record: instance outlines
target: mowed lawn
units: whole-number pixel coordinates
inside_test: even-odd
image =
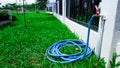
[[[61,40],[68,39],[78,39],[78,37],[73,33],[63,24],[52,15],[44,12],[36,13],[32,13],[26,13],[27,20],[27,28],[24,27],[24,24],[23,15],[21,14],[18,15],[15,13],[12,14],[17,17],[17,20],[12,23],[12,24],[5,26],[1,27],[0,30],[0,68],[105,68],[105,63],[103,59],[98,59],[95,55],[91,55],[91,57],[85,59],[80,61],[80,60],[71,63],[65,64],[54,63],[48,60],[46,57],[45,53],[47,48],[54,43]],[[73,51],[75,50],[74,48]]]

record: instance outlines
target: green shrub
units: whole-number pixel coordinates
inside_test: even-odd
[[[6,10],[0,10],[0,21],[7,20],[9,19],[8,11]]]
[[[12,21],[18,20],[17,19],[17,17],[16,16],[12,16]]]

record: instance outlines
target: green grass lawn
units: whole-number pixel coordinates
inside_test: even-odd
[[[46,49],[52,44],[60,40],[67,39],[78,39],[78,37],[73,33],[63,24],[52,15],[50,14],[44,13],[46,12],[42,12],[40,13],[26,13],[27,21],[27,28],[24,28],[23,15],[18,15],[15,13],[12,14],[15,16],[17,16],[17,20],[13,22],[13,24],[5,26],[0,28],[0,68],[105,68],[105,63],[103,59],[98,60],[98,58],[94,55],[93,55],[90,57],[80,61],[79,59],[78,61],[66,64],[63,64],[53,63],[48,60],[45,55]],[[74,48],[73,51],[75,50]]]

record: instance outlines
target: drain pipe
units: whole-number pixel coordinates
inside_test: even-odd
[[[97,47],[97,56],[100,58],[102,46],[103,37],[104,31],[104,27],[106,19],[106,17],[102,15],[100,15],[101,20],[100,25],[100,29],[98,42]]]
[[[100,15],[100,13],[98,8],[95,4],[96,13],[98,17],[99,16],[101,20],[100,25],[100,29],[98,41],[96,53],[99,58],[100,58],[102,46],[103,37],[104,31],[104,27],[106,19],[107,18],[103,15]]]

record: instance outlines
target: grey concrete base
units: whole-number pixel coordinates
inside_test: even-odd
[[[10,20],[6,20],[4,21],[0,21],[0,26],[10,23],[12,23],[12,21]]]

